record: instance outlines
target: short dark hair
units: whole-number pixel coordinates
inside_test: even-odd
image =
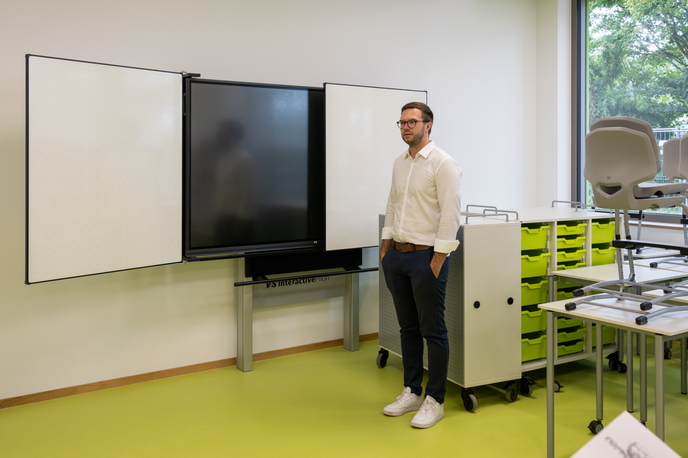
[[[422,121],[427,122],[433,122],[434,118],[434,115],[431,109],[425,103],[419,102],[411,102],[406,104],[402,107],[401,112],[410,109],[417,109],[421,111],[423,117]],[[429,132],[430,134],[432,127]]]

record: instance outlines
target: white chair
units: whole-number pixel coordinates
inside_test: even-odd
[[[652,288],[656,286],[636,282],[632,253],[633,249],[647,246],[666,249],[678,249],[683,254],[688,254],[688,247],[631,240],[628,214],[629,210],[637,211],[678,206],[686,208],[684,195],[688,190],[688,183],[659,184],[652,181],[661,168],[659,152],[650,124],[644,121],[626,117],[601,118],[591,125],[590,132],[586,137],[586,160],[584,172],[585,177],[592,185],[594,206],[615,210],[616,236],[612,244],[616,249],[619,280],[598,283],[575,290],[574,296],[579,297],[592,290],[605,293],[566,304],[566,310],[572,310],[582,303],[591,303],[596,305],[595,300],[609,297],[637,301],[640,305],[640,316],[635,320],[639,324],[645,324],[650,317],[669,311],[688,310],[688,307],[675,307],[647,314],[653,305],[674,297],[688,293],[667,287],[665,297],[654,299],[626,292],[626,287]],[[622,249],[626,249],[630,270],[630,277],[624,278]],[[620,230],[620,211],[625,212],[624,225],[626,238],[622,240]],[[618,291],[607,289],[611,287],[618,287]]]

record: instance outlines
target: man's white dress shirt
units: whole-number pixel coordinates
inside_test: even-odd
[[[392,183],[386,209],[385,222],[382,233],[382,239],[393,239],[398,242],[434,246],[435,251],[441,253],[449,253],[457,248],[459,243],[456,239],[460,222],[460,183],[462,171],[458,165],[447,153],[440,149],[432,141],[412,158],[407,150],[394,161]]]

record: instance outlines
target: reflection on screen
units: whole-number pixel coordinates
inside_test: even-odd
[[[217,84],[192,84],[189,138],[189,222],[190,248],[245,245],[306,240],[308,236],[308,157],[309,114],[308,90]]]

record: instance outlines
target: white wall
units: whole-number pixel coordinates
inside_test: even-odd
[[[464,169],[463,202],[517,207],[534,205],[538,179],[536,172],[536,87],[539,83],[536,56],[550,59],[559,48],[537,53],[536,22],[541,23],[541,3],[558,0],[438,0],[423,2],[408,0],[353,0],[346,2],[326,0],[255,0],[249,3],[229,0],[127,0],[109,1],[65,0],[58,2],[28,0],[4,3],[0,17],[0,98],[2,102],[0,113],[0,206],[2,213],[0,284],[0,399],[236,356],[236,314],[233,289],[234,261],[229,260],[137,270],[28,286],[24,285],[24,134],[24,57],[26,53],[165,70],[199,72],[206,78],[316,86],[329,82],[429,90],[429,101],[437,116],[432,136]],[[254,352],[261,352],[342,337],[342,299],[255,311]],[[377,274],[362,274],[360,332],[365,334],[377,331]],[[366,250],[366,265],[376,265],[376,250]]]
[[[536,76],[537,85],[536,94],[536,170],[537,178],[535,202],[537,206],[550,206],[553,200],[571,201],[571,195],[571,70],[571,0],[537,0],[537,53]]]

